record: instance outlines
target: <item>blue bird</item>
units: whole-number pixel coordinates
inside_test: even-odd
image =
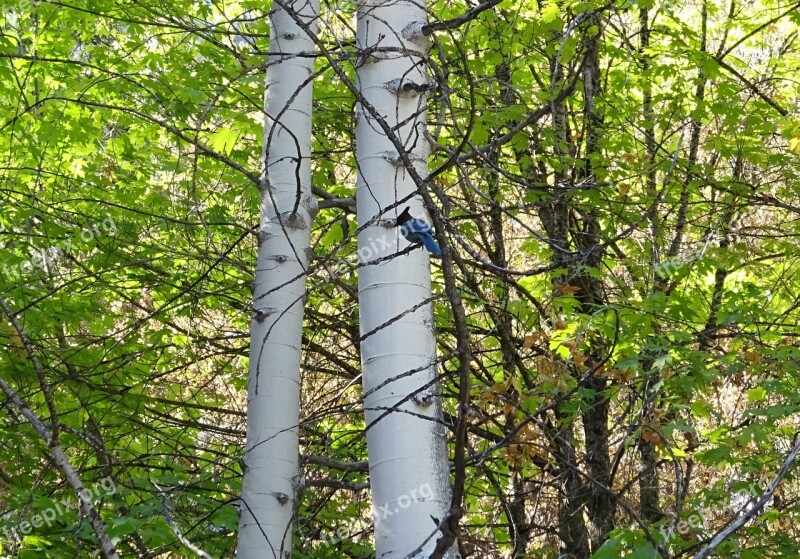
[[[432,254],[437,256],[441,255],[441,250],[433,236],[433,231],[430,225],[421,219],[414,218],[409,214],[410,207],[406,207],[397,219],[397,224],[400,228],[401,233],[405,239],[412,243],[421,243]]]

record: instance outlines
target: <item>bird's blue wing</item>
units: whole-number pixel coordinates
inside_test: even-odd
[[[433,230],[430,225],[423,220],[419,219],[413,219],[403,224],[400,228],[402,235],[410,242],[423,244],[428,251],[435,255],[441,255],[441,250],[432,235]]]

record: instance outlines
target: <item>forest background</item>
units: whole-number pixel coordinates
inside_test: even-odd
[[[439,381],[451,455],[463,454],[450,473],[462,497],[459,542],[462,554],[480,557],[681,557],[696,554],[722,529],[747,514],[747,522],[715,550],[722,557],[795,557],[800,547],[798,485],[789,466],[797,451],[800,272],[800,4],[771,1],[598,2],[510,0],[482,5],[436,0],[427,7],[432,27],[426,98],[430,175],[425,187],[451,257],[431,261]],[[248,348],[259,215],[269,6],[257,1],[5,2],[0,17],[0,321],[0,557],[92,557],[98,545],[92,523],[102,522],[123,557],[194,557],[187,540],[213,557],[234,557],[247,407]],[[295,557],[369,557],[374,549],[362,397],[357,277],[363,265],[356,246],[354,79],[359,57],[354,40],[356,4],[335,1],[321,4],[313,88],[312,186],[321,208],[313,224],[303,336],[300,448],[304,485],[294,525]],[[100,518],[85,518],[65,464],[89,487]]]

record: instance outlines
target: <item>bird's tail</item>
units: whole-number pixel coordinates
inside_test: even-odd
[[[422,235],[422,240],[425,247],[430,253],[436,256],[441,255],[441,250],[439,246],[435,240],[430,234],[425,234],[427,235]]]

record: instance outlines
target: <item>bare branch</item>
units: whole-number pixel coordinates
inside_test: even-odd
[[[780,470],[751,508],[744,513],[741,517],[727,525],[725,528],[717,532],[708,545],[703,548],[694,555],[693,559],[704,559],[710,555],[718,546],[751,519],[763,513],[763,509],[767,502],[772,498],[775,491],[782,480],[788,472],[800,451],[800,433],[795,435],[795,442],[791,451],[785,460]]]
[[[481,13],[499,4],[503,0],[490,0],[487,2],[479,4],[466,12],[459,17],[426,25],[422,27],[421,32],[423,36],[429,36],[436,32],[455,28],[460,26],[467,22],[472,20]]]

